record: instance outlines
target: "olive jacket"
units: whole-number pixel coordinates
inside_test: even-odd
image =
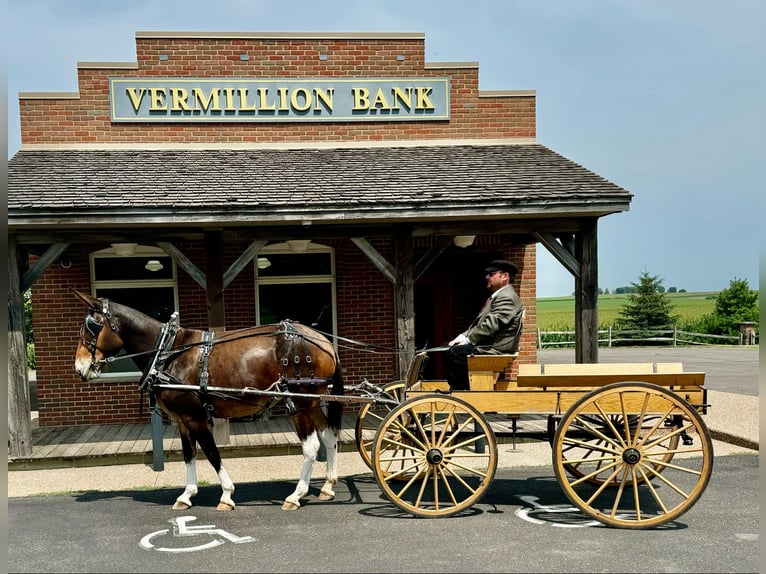
[[[522,330],[524,308],[519,296],[511,285],[507,285],[494,292],[479,314],[464,333],[470,342],[477,347],[476,352],[482,354],[496,354],[517,353]]]

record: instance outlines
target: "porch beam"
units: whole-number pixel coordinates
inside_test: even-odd
[[[15,236],[11,235],[8,239],[8,277],[9,281],[8,302],[8,431],[9,457],[31,456],[32,451],[30,400],[29,393],[23,318],[23,292],[20,288],[20,259]]]
[[[207,281],[204,273],[195,265],[176,247],[172,243],[163,241],[155,243],[160,247],[199,285],[204,289],[207,289]]]
[[[564,244],[560,243],[552,233],[546,232],[534,232],[532,235],[541,243],[545,246],[548,251],[576,278],[580,277],[581,272],[580,263],[575,256]],[[570,242],[565,241],[566,245],[572,246]]]
[[[352,242],[357,246],[384,275],[391,283],[395,284],[397,276],[397,269],[382,256],[366,239],[359,237],[351,237]]]
[[[598,307],[597,238],[597,220],[593,219],[584,226],[582,231],[577,233],[575,237],[575,253],[580,265],[580,274],[575,280],[575,363],[598,363]]]
[[[414,272],[414,279],[417,280],[423,275],[433,263],[451,244],[453,240],[452,236],[438,237],[437,244],[433,246],[415,263]]]
[[[23,293],[32,286],[32,285],[58,257],[69,247],[70,243],[55,243],[48,248],[39,258],[32,268],[26,271],[21,278],[20,287],[21,294]]]
[[[399,352],[397,357],[398,371],[398,379],[404,379],[411,361],[414,356],[415,346],[414,276],[413,269],[413,240],[410,228],[398,229],[394,236],[394,247],[397,275],[394,287],[395,295],[394,299],[397,331],[397,347]]]
[[[233,262],[223,275],[223,288],[225,289],[239,274],[258,254],[268,242],[267,240],[260,240],[256,241],[253,241],[237,259],[237,260]]]

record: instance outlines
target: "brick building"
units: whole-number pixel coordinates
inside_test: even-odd
[[[519,265],[515,286],[528,310],[518,362],[535,362],[535,244],[541,241],[576,277],[578,362],[596,361],[597,219],[629,208],[632,194],[536,142],[534,91],[481,91],[478,62],[426,62],[423,34],[264,34],[137,32],[135,63],[78,62],[78,93],[19,93],[22,148],[9,162],[9,272],[15,320],[11,321],[10,401],[19,407],[8,416],[13,435],[24,435],[24,381],[18,323],[23,291],[32,288],[40,425],[134,422],[140,420],[135,371],[128,362],[93,383],[80,383],[73,370],[73,355],[85,310],[70,293],[73,288],[137,307],[161,319],[178,309],[183,327],[234,329],[290,317],[343,337],[402,352],[370,353],[339,344],[347,383],[396,381],[415,348],[442,343],[466,326],[486,297],[482,269],[491,258],[509,258]],[[439,360],[428,366],[439,376]]]

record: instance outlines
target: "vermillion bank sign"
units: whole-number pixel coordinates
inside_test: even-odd
[[[250,79],[214,78],[127,78],[110,78],[110,114],[112,122],[186,122],[193,121],[216,122],[230,121],[243,122],[281,121],[413,121],[449,119],[449,78],[311,78],[289,79],[267,78]]]

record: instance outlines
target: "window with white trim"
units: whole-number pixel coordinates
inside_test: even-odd
[[[90,254],[91,283],[94,295],[138,310],[164,323],[168,321],[172,313],[178,309],[178,303],[176,266],[171,257],[158,247],[141,245],[131,245],[120,255],[115,248],[107,248]],[[102,372],[102,377],[115,377],[140,376],[140,371],[131,358],[108,363]],[[122,350],[117,356],[126,354]]]
[[[267,245],[258,255],[255,267],[256,318],[259,325],[276,323],[284,319],[290,319],[315,328],[323,332],[335,336],[337,329],[335,271],[334,252],[333,248],[310,242],[291,243]]]

